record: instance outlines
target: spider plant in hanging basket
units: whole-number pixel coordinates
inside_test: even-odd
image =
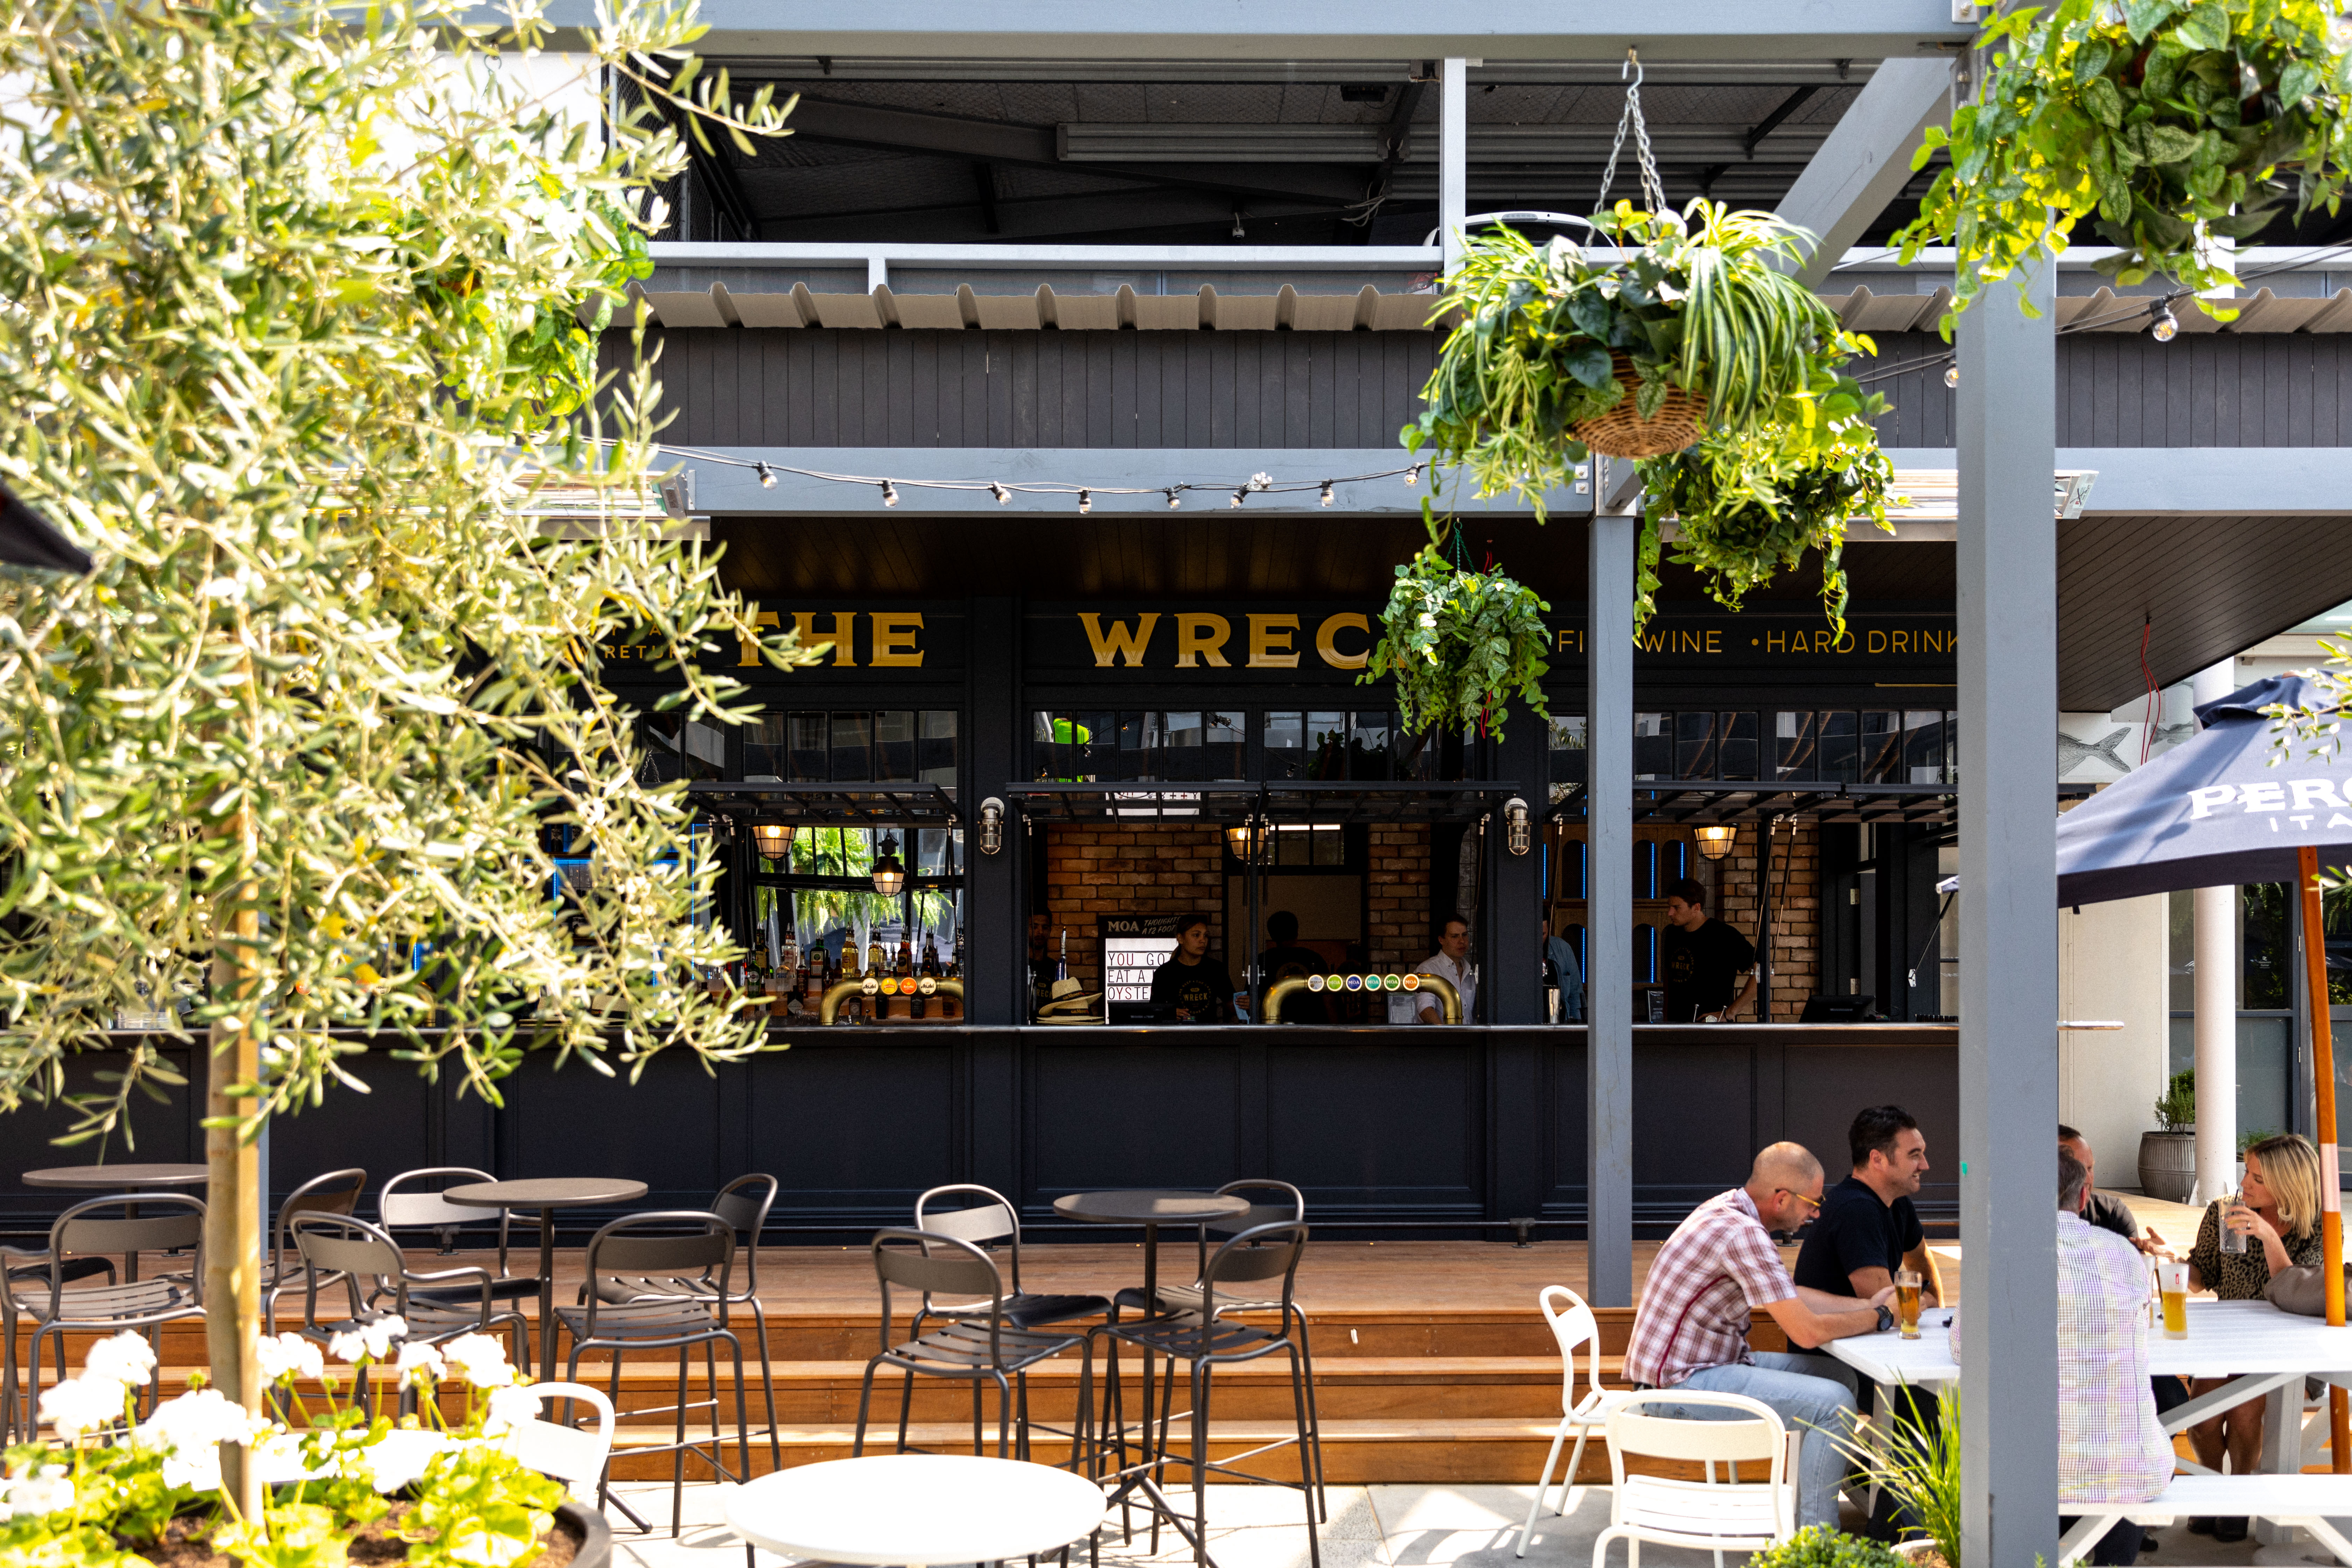
[[[1811,237],[1769,214],[1734,210],[1700,199],[1680,213],[1638,213],[1626,202],[1594,221],[1628,253],[1619,260],[1594,256],[1563,237],[1540,248],[1507,226],[1468,240],[1462,265],[1448,277],[1431,320],[1458,316],[1423,393],[1424,410],[1402,434],[1408,449],[1466,469],[1478,496],[1515,491],[1543,513],[1545,490],[1569,483],[1570,468],[1595,449],[1619,457],[1654,456],[1691,445],[1704,431],[1745,432],[1855,349],[1832,313],[1783,268],[1804,255]]]
[[[2000,47],[1977,101],[1957,110],[1948,133],[1932,127],[1913,164],[1922,169],[1939,149],[1949,154],[1915,222],[1898,235],[1906,264],[1924,245],[1948,241],[1959,251],[1954,310],[1944,318],[1944,331],[1988,282],[2012,274],[2028,258],[2061,252],[2079,222],[2118,250],[2095,266],[2126,285],[2162,273],[2189,291],[2228,287],[2234,281],[2221,241],[2252,237],[2285,212],[2337,211],[2352,165],[2352,58],[2328,4],[2315,0],[2063,0],[1994,18],[1979,39]],[[2226,322],[2236,313],[2209,303],[2208,313]]]
[[[1637,566],[1636,629],[1653,612],[1664,520],[1671,516],[1677,530],[1674,561],[1699,571],[1715,600],[1737,612],[1747,591],[1797,565],[1808,551],[1821,552],[1824,608],[1842,634],[1847,593],[1841,558],[1847,525],[1862,518],[1891,531],[1885,514],[1894,476],[1891,462],[1878,447],[1871,421],[1887,408],[1884,395],[1866,392],[1853,379],[1830,374],[1803,395],[1790,397],[1773,421],[1739,433],[1712,434],[1688,451],[1643,462],[1638,468],[1646,499]]]
[[[1409,563],[1395,568],[1396,581],[1381,617],[1381,633],[1358,683],[1370,684],[1393,675],[1402,729],[1415,733],[1433,726],[1459,730],[1480,724],[1499,740],[1509,710],[1505,698],[1514,689],[1538,717],[1549,717],[1540,682],[1549,667],[1550,634],[1541,616],[1549,606],[1535,592],[1497,570],[1475,572],[1450,563],[1440,545],[1441,531],[1425,500],[1423,511],[1433,541]]]

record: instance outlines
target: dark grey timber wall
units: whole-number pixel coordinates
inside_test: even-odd
[[[660,346],[664,406],[677,415],[664,438],[679,446],[1300,448],[1389,447],[1413,415],[1438,346],[1431,332],[1057,331],[688,329],[647,333]],[[2185,334],[2166,345],[2136,334],[2082,333],[2058,341],[2058,444],[2063,447],[2352,446],[2352,334]],[[1951,446],[1953,392],[1942,383],[1946,346],[1932,333],[1879,336],[1877,368],[1929,361],[1874,384],[1895,405],[1879,427],[1882,443],[1904,447]]]
[[[693,329],[657,332],[665,406],[679,416],[663,435],[672,444],[717,446],[1022,447],[1364,447],[1393,445],[1435,358],[1435,338],[1425,332],[983,331]]]
[[[1583,1030],[1580,1027],[1118,1029],[912,1027],[795,1030],[792,1048],[707,1073],[683,1051],[659,1056],[635,1085],[534,1056],[504,1087],[500,1109],[460,1090],[455,1074],[430,1083],[384,1048],[343,1058],[373,1093],[331,1089],[323,1103],[272,1123],[272,1199],[324,1170],[363,1165],[372,1194],[398,1171],[446,1163],[484,1168],[501,1177],[614,1175],[646,1182],[643,1208],[700,1207],[720,1183],[751,1170],[777,1175],[776,1238],[834,1239],[905,1219],[918,1193],[940,1183],[978,1180],[1010,1194],[1040,1224],[1062,1193],[1113,1187],[1210,1186],[1265,1174],[1298,1184],[1321,1221],[1499,1238],[1512,1217],[1580,1223],[1583,1207]],[[1802,1142],[1840,1170],[1844,1125],[1862,1105],[1896,1101],[1920,1117],[1937,1166],[1921,1207],[1948,1215],[1956,1203],[1956,1031],[1943,1026],[1725,1026],[1635,1031],[1635,1213],[1646,1234],[1664,1234],[1696,1202],[1743,1180],[1755,1148],[1785,1137]],[[30,1107],[0,1121],[0,1234],[35,1234],[72,1195],[25,1187],[16,1173],[40,1164],[92,1163],[99,1150],[47,1148],[68,1117]],[[172,1089],[166,1102],[134,1101],[135,1151],[115,1139],[104,1152],[112,1161],[201,1159],[202,1136],[187,1089]],[[68,1088],[86,1092],[118,1055],[77,1058]],[[564,1215],[567,1241],[613,1215],[590,1209]],[[189,1046],[164,1051],[184,1073],[202,1065]]]

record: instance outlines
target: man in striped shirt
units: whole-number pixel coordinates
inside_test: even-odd
[[[1757,1154],[1747,1184],[1703,1203],[1662,1247],[1648,1270],[1623,1365],[1626,1379],[1643,1388],[1699,1390],[1748,1395],[1771,1407],[1802,1437],[1799,1468],[1798,1525],[1837,1524],[1837,1487],[1847,1463],[1827,1433],[1850,1433],[1856,1407],[1854,1374],[1840,1362],[1749,1349],[1746,1338],[1752,1309],[1767,1311],[1793,1343],[1808,1350],[1835,1339],[1892,1328],[1891,1285],[1867,1301],[1795,1285],[1783,1264],[1772,1233],[1797,1230],[1818,1210],[1825,1175],[1819,1161],[1799,1144],[1781,1142]],[[1696,1418],[1731,1414],[1681,1406]],[[1679,1408],[1662,1402],[1649,1408],[1672,1416]]]

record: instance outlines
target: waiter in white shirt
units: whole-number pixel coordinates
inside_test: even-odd
[[[1468,1023],[1474,1016],[1475,976],[1468,963],[1471,931],[1466,919],[1456,912],[1448,916],[1439,926],[1438,952],[1416,966],[1414,973],[1438,977],[1451,984],[1459,996],[1462,1022]],[[1444,1022],[1444,1005],[1434,992],[1399,993],[1391,1000],[1391,1022],[1434,1025]]]

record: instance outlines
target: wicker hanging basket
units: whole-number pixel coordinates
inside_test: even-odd
[[[1571,434],[1593,450],[1608,457],[1630,459],[1657,457],[1682,450],[1696,443],[1704,433],[1705,399],[1690,392],[1671,386],[1655,416],[1645,419],[1637,414],[1635,397],[1640,377],[1627,353],[1612,352],[1613,376],[1624,389],[1624,396],[1605,414],[1570,426]]]

